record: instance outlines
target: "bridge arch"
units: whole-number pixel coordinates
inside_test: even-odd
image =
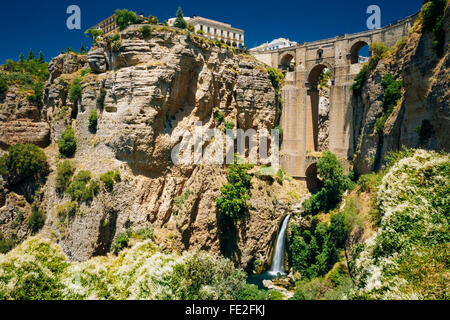
[[[358,39],[360,40],[357,40],[351,45],[349,55],[350,63],[353,64],[359,63],[359,53],[361,49],[367,45],[371,45],[371,41],[367,39],[361,40],[363,39]]]
[[[289,51],[281,54],[279,60],[279,68],[282,70],[291,71],[295,71],[292,69],[295,69],[295,52],[293,51]],[[294,63],[294,68],[292,68],[292,63]]]

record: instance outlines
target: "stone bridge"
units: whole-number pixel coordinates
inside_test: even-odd
[[[351,86],[362,65],[359,61],[359,52],[361,48],[374,42],[379,42],[391,47],[408,35],[409,31],[418,15],[413,15],[387,27],[329,39],[306,43],[296,46],[270,51],[252,51],[252,55],[259,60],[285,73],[285,83],[281,92],[283,104],[281,123],[283,130],[283,143],[281,149],[281,164],[291,176],[307,181],[313,188],[316,175],[316,159],[313,154],[319,150],[318,133],[319,129],[318,120],[319,92],[318,88],[319,76],[322,70],[327,68],[331,71],[330,104],[328,135],[328,149],[334,153],[348,165],[349,161],[353,158],[353,124],[352,95]]]

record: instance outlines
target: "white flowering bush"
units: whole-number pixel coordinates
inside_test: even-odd
[[[69,263],[59,247],[47,240],[35,237],[31,238],[15,249],[5,255],[0,255],[0,299],[90,299],[94,300],[105,299],[159,300],[192,299],[235,299],[237,292],[244,287],[246,276],[243,271],[235,269],[231,261],[203,252],[191,252],[181,255],[160,253],[150,239],[122,252],[118,256],[98,257],[82,263]]]
[[[384,177],[377,194],[377,204],[382,216],[380,227],[377,233],[363,245],[355,262],[358,291],[354,294],[359,298],[382,299],[449,299],[450,274],[447,261],[450,257],[450,234],[449,230],[450,208],[450,159],[448,155],[442,155],[418,149],[413,156],[402,159],[395,164]]]

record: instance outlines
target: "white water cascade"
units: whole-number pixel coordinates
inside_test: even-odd
[[[276,246],[272,262],[271,267],[267,274],[274,276],[281,275],[285,275],[285,266],[284,262],[285,254],[285,243],[286,231],[290,217],[291,216],[287,216],[283,222],[276,242]]]

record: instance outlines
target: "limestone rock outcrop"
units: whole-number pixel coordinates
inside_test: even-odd
[[[79,70],[86,66],[79,62],[78,68],[65,69],[46,86],[44,114],[50,125],[52,142],[57,142],[67,125],[71,124],[76,131],[77,151],[72,161],[78,170],[90,170],[95,180],[106,171],[119,169],[122,179],[110,193],[103,189],[90,203],[79,203],[79,214],[62,224],[57,217],[56,207],[71,200],[67,195],[58,195],[55,190],[56,162],[44,188],[42,206],[48,214],[44,232],[55,238],[71,259],[81,261],[109,252],[112,242],[122,232],[150,227],[154,230],[156,243],[170,250],[181,251],[199,248],[229,256],[238,265],[252,271],[256,260],[265,265],[270,264],[272,247],[282,220],[305,191],[300,182],[286,180],[281,187],[276,181],[273,186],[254,177],[250,214],[237,227],[232,242],[220,232],[215,202],[226,179],[224,166],[199,164],[189,165],[173,165],[172,152],[186,133],[194,134],[196,130],[217,129],[222,133],[225,125],[214,118],[218,112],[223,113],[226,121],[242,129],[273,129],[278,112],[274,90],[264,65],[247,55],[238,55],[226,48],[217,47],[205,38],[173,29],[154,27],[150,37],[144,38],[138,27],[131,26],[120,34],[120,39],[113,45],[105,38],[88,54],[87,62],[92,72],[82,78],[82,99],[75,104],[67,99],[71,79],[80,76]],[[95,135],[88,130],[89,116],[94,109],[98,114],[98,127]],[[64,65],[59,58],[52,65]],[[206,140],[205,147],[214,143]]]

